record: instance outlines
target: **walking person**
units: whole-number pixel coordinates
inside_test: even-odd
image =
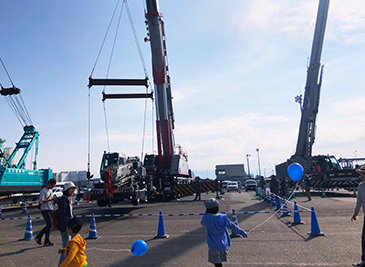
[[[214,264],[215,267],[223,267],[222,262],[226,262],[228,257],[228,249],[231,245],[231,240],[227,228],[234,229],[240,234],[244,237],[247,237],[247,233],[229,220],[226,214],[219,213],[219,201],[213,198],[210,198],[205,201],[206,212],[205,212],[201,221],[201,224],[207,228],[207,242],[209,250],[208,251],[208,261]]]
[[[67,231],[67,224],[69,220],[73,217],[71,196],[72,197],[75,191],[76,187],[73,182],[67,182],[64,186],[63,195],[58,201],[58,212],[60,227],[59,231],[60,230],[62,241],[62,247],[66,249],[67,243],[71,240],[70,236]],[[65,258],[65,254],[61,254],[59,261],[59,266],[63,262]]]
[[[360,174],[362,181],[359,185],[358,187],[358,191],[356,204],[354,212],[351,218],[351,222],[357,220],[357,217],[361,207],[362,207],[364,214],[364,220],[361,240],[362,250],[361,262],[357,264],[353,264],[353,266],[365,266],[365,164],[358,169],[355,170]]]
[[[58,250],[59,254],[65,254],[65,259],[60,266],[61,267],[73,266],[76,267],[87,267],[88,265],[86,258],[87,258],[84,252],[86,248],[86,241],[78,234],[82,227],[82,221],[78,217],[74,217],[68,221],[67,226],[67,233],[73,238],[67,243],[67,247],[63,247]]]
[[[196,191],[196,195],[193,201],[199,200],[200,202],[201,198],[201,182],[199,177],[196,177],[195,187]]]
[[[38,233],[34,239],[39,245],[42,245],[42,238],[44,234],[45,236],[44,246],[52,246],[55,244],[50,241],[49,236],[50,238],[50,232],[52,225],[52,221],[53,203],[55,200],[52,189],[56,184],[56,180],[52,178],[52,179],[48,180],[47,186],[43,188],[40,192],[39,197],[39,203],[41,211],[41,213],[46,223],[46,226],[42,229],[40,233]]]

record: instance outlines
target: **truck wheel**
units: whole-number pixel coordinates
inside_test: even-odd
[[[137,206],[139,205],[140,201],[141,200],[137,197],[138,198],[133,198],[131,202],[132,202],[132,205]]]
[[[134,192],[132,196],[132,200],[131,201],[132,205],[137,206],[138,206],[140,202],[139,193]]]

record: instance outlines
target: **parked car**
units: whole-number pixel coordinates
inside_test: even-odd
[[[227,192],[232,191],[237,191],[237,192],[239,191],[238,184],[237,182],[228,182],[227,185]]]
[[[246,191],[251,190],[256,190],[257,184],[258,183],[254,180],[250,179],[251,180],[246,180],[245,185]]]

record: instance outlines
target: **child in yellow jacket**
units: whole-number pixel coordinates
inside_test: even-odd
[[[82,227],[82,223],[80,219],[76,217],[74,217],[68,221],[67,228],[67,233],[71,236],[71,240],[67,243],[67,247],[58,249],[59,254],[63,253],[67,254],[66,255],[65,259],[59,267],[87,267],[88,265],[84,251],[86,246],[86,242],[78,233]]]

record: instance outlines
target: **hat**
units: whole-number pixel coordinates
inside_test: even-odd
[[[360,173],[364,173],[365,175],[365,165],[363,165],[359,168],[354,170],[357,172]]]
[[[205,207],[208,209],[214,208],[219,206],[219,202],[214,198],[209,198],[211,199],[207,199],[204,203],[205,203]]]
[[[70,188],[77,188],[73,182],[67,182],[64,184],[63,191],[66,191]]]

